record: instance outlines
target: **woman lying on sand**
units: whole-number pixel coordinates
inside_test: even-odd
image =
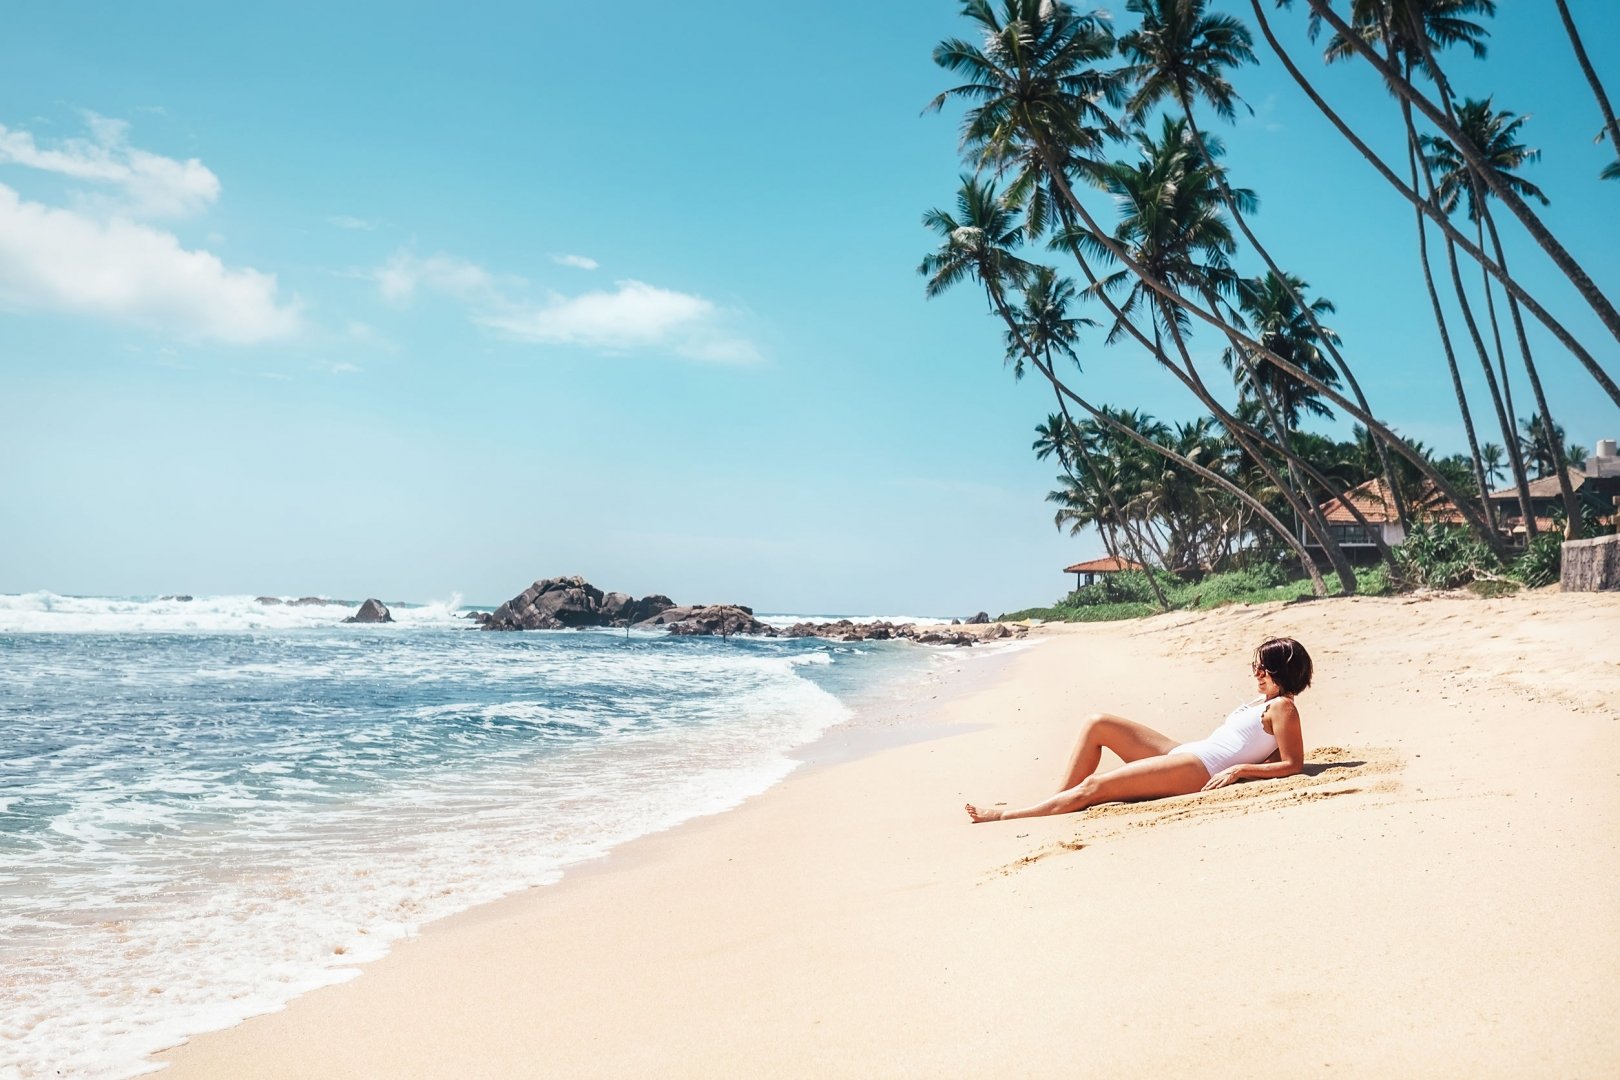
[[[1115,715],[1096,714],[1086,722],[1070,759],[1067,774],[1057,794],[1042,802],[1016,810],[980,810],[970,803],[965,807],[973,823],[1076,812],[1100,803],[1159,798],[1216,789],[1240,779],[1281,778],[1302,772],[1304,757],[1300,718],[1292,698],[1311,684],[1312,660],[1303,646],[1291,638],[1270,639],[1256,649],[1252,668],[1261,697],[1233,711],[1208,738],[1182,745],[1155,730]],[[1120,768],[1096,776],[1103,747],[1112,751],[1125,762]]]

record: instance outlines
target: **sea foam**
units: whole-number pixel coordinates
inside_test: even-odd
[[[908,644],[684,638],[621,632],[486,634],[467,630],[451,604],[394,607],[399,626],[339,626],[343,608],[263,606],[244,596],[186,602],[74,598],[42,593],[0,600],[0,725],[8,731],[0,779],[0,1077],[126,1077],[147,1069],[149,1052],[279,1006],[303,991],[343,979],[427,922],[523,888],[555,882],[567,868],[639,836],[733,806],[784,778],[797,765],[789,752],[851,715],[846,699],[879,681],[931,670],[935,656]]]

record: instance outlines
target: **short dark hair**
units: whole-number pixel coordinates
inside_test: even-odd
[[[1255,651],[1255,664],[1269,673],[1273,679],[1284,692],[1291,695],[1297,694],[1310,686],[1313,672],[1312,659],[1303,645],[1291,638],[1273,638],[1261,644]]]

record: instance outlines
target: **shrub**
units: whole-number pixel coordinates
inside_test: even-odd
[[[1397,558],[1406,581],[1411,585],[1448,589],[1461,587],[1480,578],[1482,574],[1498,573],[1503,568],[1488,546],[1463,529],[1437,525],[1420,524],[1414,526],[1397,552]]]
[[[1516,559],[1509,571],[1511,576],[1528,587],[1534,588],[1544,586],[1559,580],[1561,572],[1562,536],[1556,533],[1543,533],[1532,540],[1522,555]]]

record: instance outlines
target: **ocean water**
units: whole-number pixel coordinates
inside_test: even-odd
[[[898,699],[959,655],[903,643],[684,638],[637,632],[484,633],[467,627],[458,603],[393,607],[397,626],[341,625],[354,606],[263,606],[247,596],[175,600],[74,598],[42,593],[0,597],[0,1080],[59,1076],[119,1078],[144,1072],[149,1052],[277,1007],[303,991],[344,979],[431,920],[561,876],[566,868],[635,838],[732,806],[780,781],[798,764],[789,753],[873,702]]]

